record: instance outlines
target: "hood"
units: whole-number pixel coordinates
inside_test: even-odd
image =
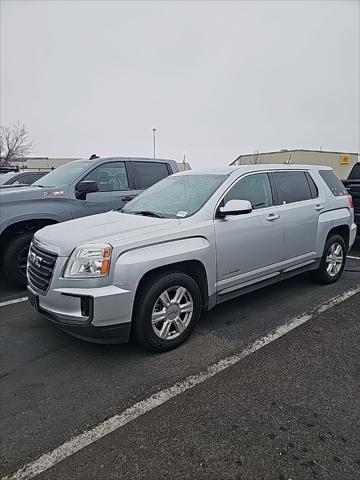
[[[28,186],[30,185],[22,184],[14,184],[16,185],[8,184],[0,184],[0,189],[4,189],[17,188],[23,188]]]
[[[10,185],[1,185],[0,197],[2,201],[6,201],[7,199],[12,200],[14,199],[12,197],[16,194],[21,194],[30,195],[35,192],[40,193],[41,190],[41,194],[36,196],[42,196],[42,188],[33,186],[32,185],[26,186],[25,185],[20,188],[21,187]]]
[[[125,214],[115,211],[111,211],[106,213],[95,215],[48,226],[35,233],[35,239],[50,250],[61,256],[69,256],[73,249],[82,244],[95,243],[109,243],[114,247],[123,244],[132,244],[135,238],[154,235],[163,234],[171,230],[178,228],[180,223],[178,219],[167,219]]]
[[[66,186],[56,187],[49,187],[31,186],[33,185],[25,186],[10,186],[3,186],[0,190],[0,201],[2,204],[5,203],[21,202],[29,200],[46,199],[46,197],[54,196],[61,197],[66,197]]]

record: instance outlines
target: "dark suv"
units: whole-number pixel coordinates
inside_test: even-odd
[[[19,188],[0,189],[0,246],[2,254],[1,265],[6,278],[10,278],[18,283],[25,285],[25,278],[28,249],[34,232],[45,226],[77,218],[105,212],[122,206],[141,192],[158,181],[178,171],[177,163],[172,160],[166,160],[142,158],[109,157],[74,161],[57,168],[38,180],[31,186]]]
[[[12,170],[4,172],[0,171],[0,189],[20,186],[27,185],[31,185],[49,172],[49,170],[35,171],[20,171]]]

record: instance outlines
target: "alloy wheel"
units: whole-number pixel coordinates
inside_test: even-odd
[[[338,243],[333,243],[329,249],[326,259],[326,269],[329,276],[332,277],[336,276],[338,274],[342,267],[344,256],[343,247]]]
[[[171,340],[176,338],[182,334],[188,326],[192,317],[194,308],[192,296],[186,288],[181,286],[175,286],[167,289],[161,293],[155,302],[152,312],[152,316],[151,321],[153,330],[158,337],[164,340]]]

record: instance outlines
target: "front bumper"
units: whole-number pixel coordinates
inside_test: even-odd
[[[130,335],[133,298],[133,291],[113,286],[107,286],[95,288],[50,288],[46,295],[39,294],[32,286],[28,284],[28,293],[31,305],[41,314],[64,331],[78,338],[99,343],[120,343],[128,341]]]

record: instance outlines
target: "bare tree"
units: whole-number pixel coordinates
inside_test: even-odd
[[[31,140],[25,126],[19,122],[17,122],[9,126],[0,126],[0,165],[5,165],[17,160],[22,160],[27,157],[31,153],[33,146],[33,140]]]

